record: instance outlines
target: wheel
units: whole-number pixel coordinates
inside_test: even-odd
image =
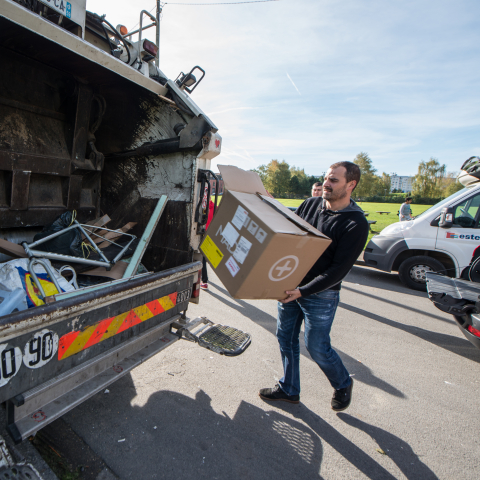
[[[415,257],[408,258],[401,263],[398,271],[399,277],[403,284],[409,288],[421,291],[426,291],[426,272],[440,272],[446,269],[444,265],[439,261],[431,257],[425,256],[413,256]]]

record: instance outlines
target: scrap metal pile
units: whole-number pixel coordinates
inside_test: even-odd
[[[83,292],[85,288],[99,284],[128,278],[148,271],[140,263],[143,255],[167,202],[167,197],[162,195],[140,240],[127,232],[135,226],[137,222],[130,222],[115,230],[107,228],[110,218],[106,215],[83,224],[76,221],[76,211],[68,211],[59,216],[54,222],[35,235],[32,242],[23,241],[16,243],[0,238],[0,252],[12,259],[0,263],[0,316],[58,300],[70,292]]]

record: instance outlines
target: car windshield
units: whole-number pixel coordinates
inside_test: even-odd
[[[424,216],[426,215],[434,209],[435,209],[448,203],[453,199],[461,195],[469,190],[468,188],[463,188],[463,189],[457,192],[456,192],[440,202],[434,205],[428,209],[417,216],[414,218],[419,218]]]

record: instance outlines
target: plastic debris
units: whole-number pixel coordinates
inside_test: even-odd
[[[106,394],[110,393],[109,389],[106,389],[104,392],[104,394]]]
[[[118,442],[118,443],[123,442],[125,442],[126,439],[124,437],[123,439],[119,439]]]

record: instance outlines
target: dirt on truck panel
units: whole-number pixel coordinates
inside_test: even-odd
[[[120,34],[105,17],[86,11],[85,0],[70,0],[67,13],[53,3],[0,0],[0,402],[6,403],[6,429],[15,443],[19,443],[189,333],[185,313],[191,300],[198,304],[200,257],[198,249],[208,216],[208,198],[211,160],[221,152],[221,138],[215,126],[189,97],[206,74],[199,65],[171,80],[158,68],[157,45]]]

